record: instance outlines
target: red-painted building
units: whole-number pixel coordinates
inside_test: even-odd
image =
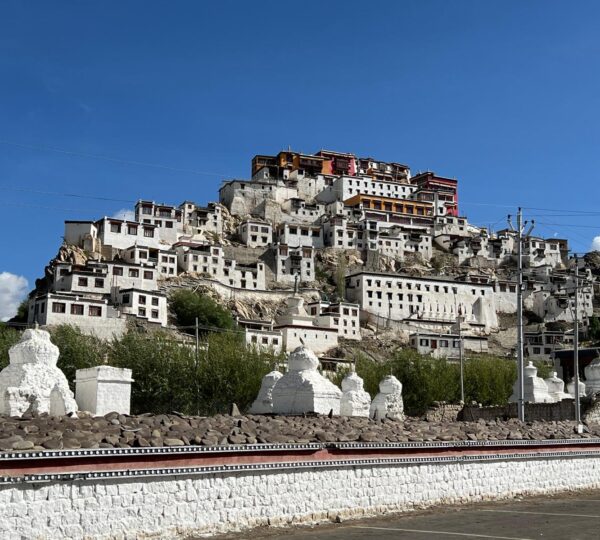
[[[458,199],[458,180],[439,176],[432,172],[428,171],[411,177],[411,183],[418,186],[417,199],[425,201],[435,203],[437,198],[438,206],[446,206],[446,215],[457,217],[459,216]]]

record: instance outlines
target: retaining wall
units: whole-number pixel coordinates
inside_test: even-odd
[[[525,406],[525,421],[529,422],[538,421],[552,421],[575,420],[575,405],[573,399],[565,399],[561,401],[553,403],[527,403]],[[511,403],[504,406],[490,406],[482,407],[466,405],[458,415],[458,419],[464,421],[475,421],[482,419],[487,421],[499,419],[518,418],[518,408],[516,403]],[[582,411],[585,412],[587,408],[587,403],[582,401]]]
[[[106,477],[93,478],[94,473],[47,476],[42,474],[19,479],[15,477],[0,484],[0,537],[5,538],[180,538],[196,534],[237,530],[259,526],[317,522],[338,517],[352,518],[390,511],[402,511],[439,504],[454,504],[512,497],[517,495],[551,493],[560,491],[600,487],[600,441],[596,441],[594,452],[578,443],[570,455],[562,449],[502,449],[490,452],[480,445],[475,453],[471,447],[459,449],[448,446],[445,456],[415,458],[404,446],[399,459],[369,456],[361,461],[299,461],[280,463],[280,468],[267,465],[233,465],[230,470],[200,469],[157,469],[155,462],[152,468],[136,471],[108,472]],[[229,456],[224,463],[238,463]]]

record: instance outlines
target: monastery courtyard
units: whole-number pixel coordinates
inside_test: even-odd
[[[237,540],[251,537],[255,540],[349,540],[371,539],[376,540],[436,540],[477,539],[500,540],[597,540],[600,536],[600,489],[553,496],[524,498],[492,503],[484,503],[462,506],[447,506],[426,510],[353,521],[292,529],[272,529],[219,537],[223,540]]]

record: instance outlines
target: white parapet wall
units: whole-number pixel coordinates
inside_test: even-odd
[[[567,457],[561,458],[509,459],[500,461],[446,462],[419,464],[342,467],[199,474],[184,474],[160,477],[99,479],[94,481],[52,481],[0,485],[0,538],[70,539],[159,537],[164,538],[184,538],[190,535],[238,530],[259,526],[318,522],[336,517],[355,518],[387,511],[403,511],[440,504],[455,504],[600,487],[600,457]]]

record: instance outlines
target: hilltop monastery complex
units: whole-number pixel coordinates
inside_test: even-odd
[[[303,341],[322,356],[342,339],[359,340],[369,328],[395,327],[421,351],[452,356],[457,347],[457,322],[466,349],[487,350],[487,338],[499,329],[499,316],[516,312],[516,233],[509,229],[494,231],[473,226],[460,211],[457,180],[428,172],[412,175],[407,165],[325,150],[310,155],[285,150],[276,155],[257,155],[252,160],[250,178],[225,181],[219,191],[219,200],[202,206],[187,200],[176,206],[139,199],[131,222],[114,218],[65,222],[64,243],[29,297],[29,322],[43,325],[72,324],[104,338],[123,334],[130,323],[160,328],[170,326],[168,294],[173,284],[192,283],[208,287],[224,300],[271,301],[281,306],[268,317],[237,317],[249,344],[290,351]],[[524,240],[525,308],[547,322],[572,321],[575,283],[566,240],[529,236]],[[578,300],[584,323],[592,313],[593,290],[590,271],[583,268]],[[548,354],[555,342],[569,339],[564,333],[547,343],[543,329],[527,337],[531,356]],[[333,261],[338,283],[334,293],[323,294],[329,270],[323,261]]]

